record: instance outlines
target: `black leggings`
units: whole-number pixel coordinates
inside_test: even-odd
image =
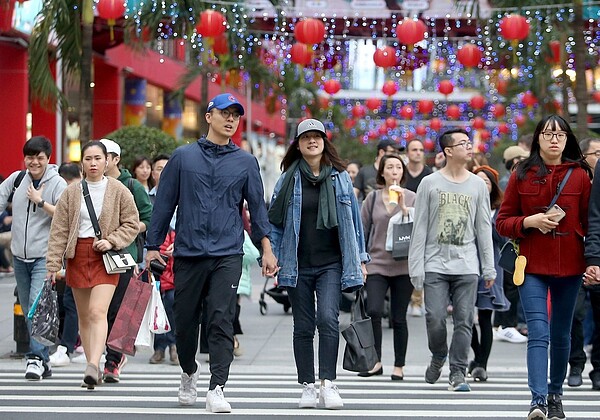
[[[492,346],[493,338],[492,321],[491,321],[493,310],[479,309],[478,314],[479,325],[481,332],[481,341],[479,341],[478,332],[476,326],[473,324],[473,329],[471,345],[475,355],[475,361],[476,367],[481,367],[487,370],[487,364]]]

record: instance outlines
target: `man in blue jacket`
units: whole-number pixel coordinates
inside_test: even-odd
[[[236,146],[230,139],[238,127],[244,108],[234,96],[226,93],[217,96],[209,102],[205,116],[209,127],[208,134],[195,143],[180,147],[173,154],[163,170],[146,244],[147,252],[146,260],[147,266],[155,259],[164,263],[158,250],[166,235],[172,216],[177,206],[176,238],[174,248],[175,298],[174,315],[177,327],[176,342],[180,365],[183,371],[179,391],[179,404],[194,405],[197,396],[196,385],[199,374],[199,363],[195,360],[202,304],[206,305],[211,378],[206,399],[206,410],[212,412],[230,412],[231,408],[223,394],[233,356],[234,339],[232,322],[234,317],[238,283],[241,274],[244,236],[241,211],[245,199],[251,215],[253,241],[262,245],[262,259],[263,275],[273,276],[277,271],[277,261],[272,251],[269,236],[271,232],[266,210],[262,180],[257,159]]]

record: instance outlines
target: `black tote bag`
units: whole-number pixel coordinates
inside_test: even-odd
[[[376,352],[372,324],[370,318],[366,316],[362,294],[359,290],[356,294],[356,299],[352,306],[352,321],[349,326],[341,332],[346,342],[343,361],[343,369],[355,372],[365,372],[371,370],[379,360]]]
[[[414,222],[410,221],[406,223],[394,224],[393,227],[393,233],[392,256],[394,260],[399,261],[406,260],[408,259],[410,243],[413,227],[413,223]]]

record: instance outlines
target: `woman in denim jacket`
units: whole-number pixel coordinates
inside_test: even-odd
[[[363,229],[358,204],[354,195],[352,183],[343,163],[333,145],[328,141],[323,124],[315,119],[306,119],[298,125],[296,137],[286,152],[281,165],[284,172],[276,184],[269,212],[269,218],[272,225],[272,245],[280,266],[278,277],[279,286],[286,286],[291,303],[294,321],[293,344],[299,383],[304,386],[299,408],[313,408],[317,406],[317,395],[315,387],[314,356],[313,343],[316,326],[319,332],[319,377],[321,381],[319,401],[326,409],[338,409],[344,406],[336,386],[332,382],[336,377],[336,369],[339,341],[339,304],[342,291],[353,291],[362,287],[366,271],[365,264],[370,259],[365,250]]]

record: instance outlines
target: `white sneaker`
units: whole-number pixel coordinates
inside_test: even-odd
[[[422,317],[424,313],[422,307],[418,305],[414,305],[410,304],[409,307],[408,313],[410,316],[417,317]]]
[[[87,359],[85,353],[74,353],[73,358],[72,356],[71,361],[72,363],[81,364],[87,364]]]
[[[500,326],[495,333],[495,337],[497,340],[510,342],[511,343],[523,343],[527,342],[527,337],[519,333],[514,327],[504,328]]]
[[[231,407],[229,403],[225,399],[221,386],[217,385],[215,389],[207,391],[206,400],[206,411],[214,413],[231,413]]]
[[[32,381],[37,381],[41,380],[45,372],[45,368],[41,360],[35,358],[27,359],[27,362],[25,376],[26,379]]]
[[[191,405],[195,404],[197,396],[197,383],[200,372],[200,365],[196,360],[196,364],[197,368],[195,373],[189,375],[183,371],[181,375],[181,380],[178,397],[180,405]]]
[[[59,345],[56,350],[53,354],[49,356],[49,360],[52,367],[61,367],[68,366],[71,362],[71,361],[67,352],[67,348],[65,346]]]
[[[317,408],[317,392],[313,382],[309,384],[305,382],[303,384],[303,390],[301,398],[299,402],[299,408]]]
[[[339,409],[343,408],[343,401],[340,396],[337,386],[333,384],[330,380],[325,380],[323,385],[320,387],[319,400],[320,404],[324,406],[327,409]]]

